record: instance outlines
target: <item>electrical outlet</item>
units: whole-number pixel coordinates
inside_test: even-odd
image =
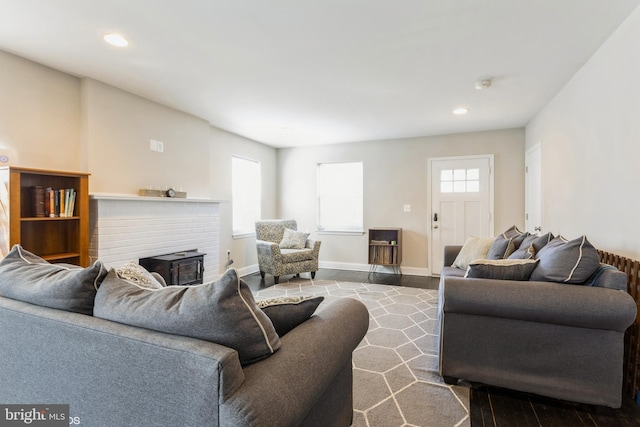
[[[150,139],[150,149],[151,151],[162,152],[164,151],[164,143],[160,141],[152,139]]]
[[[231,252],[230,248],[229,250],[228,248],[226,252],[228,257],[230,256]]]

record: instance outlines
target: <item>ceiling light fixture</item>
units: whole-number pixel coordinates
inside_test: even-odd
[[[129,44],[127,40],[121,35],[113,33],[103,35],[103,39],[108,43],[114,46],[119,47],[125,47]]]
[[[467,113],[468,111],[468,109],[464,107],[460,107],[453,110],[453,112],[454,115],[463,115]]]
[[[482,79],[484,80],[480,80],[475,83],[475,87],[477,90],[481,90],[489,88],[492,84],[492,80],[490,79]]]

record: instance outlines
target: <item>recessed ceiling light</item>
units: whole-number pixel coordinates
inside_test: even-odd
[[[468,109],[463,107],[460,107],[453,110],[453,114],[458,115],[463,115],[467,113],[468,111]]]
[[[121,35],[113,33],[109,34],[104,35],[103,39],[108,43],[114,46],[119,47],[125,47],[129,44],[127,40]]]

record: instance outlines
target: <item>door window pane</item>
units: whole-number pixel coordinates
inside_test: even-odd
[[[476,168],[472,169],[442,170],[440,174],[441,179],[440,188],[442,193],[449,193],[480,192],[480,182],[479,169]]]

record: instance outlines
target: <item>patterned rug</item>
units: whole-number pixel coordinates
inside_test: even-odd
[[[288,281],[256,292],[257,299],[288,295],[302,295],[325,296],[324,304],[329,304],[333,300],[346,297],[360,300],[369,308],[370,324],[367,334],[353,354],[354,378],[354,427],[411,427],[469,427],[469,387],[446,385],[438,374],[438,364],[437,291],[397,286],[293,278]]]

